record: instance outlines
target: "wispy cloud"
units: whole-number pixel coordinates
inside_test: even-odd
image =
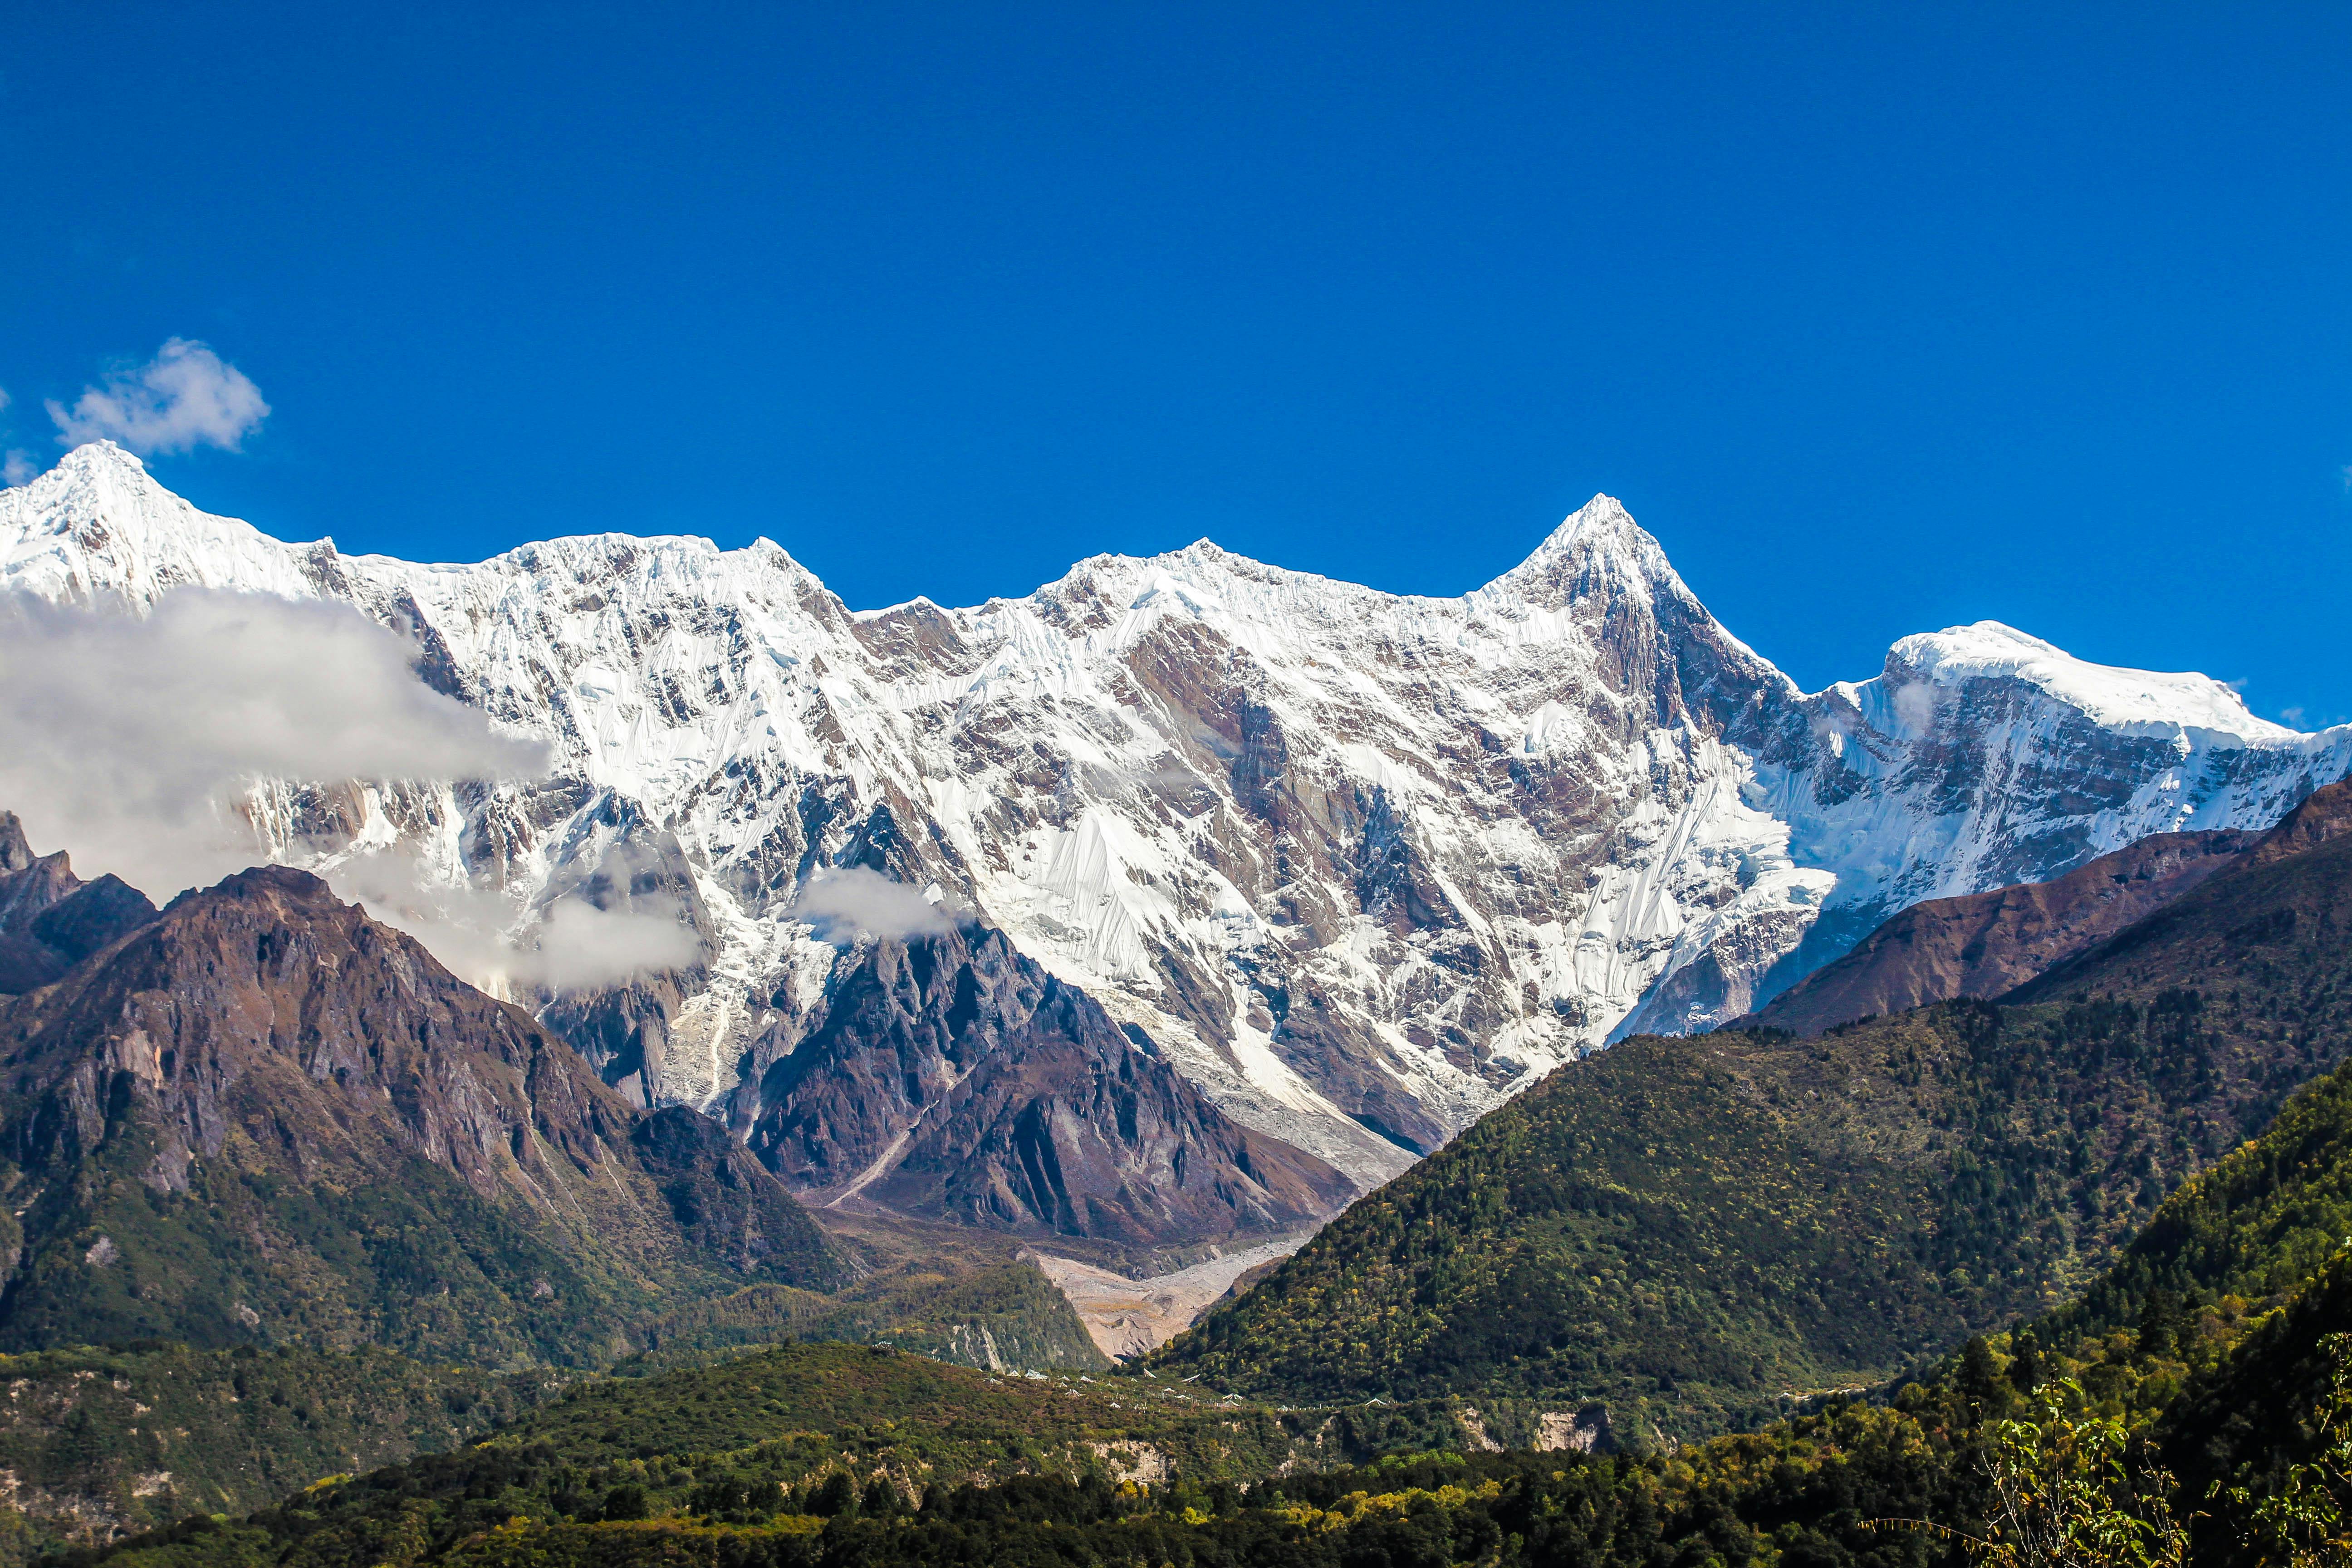
[[[898,940],[947,933],[955,924],[950,912],[928,900],[921,891],[860,866],[818,870],[804,883],[788,911],[789,917],[810,924],[824,941],[843,943],[860,936]]]
[[[1934,687],[1924,681],[1916,681],[1898,688],[1893,695],[1893,706],[1899,721],[1915,734],[1927,734],[1934,729],[1939,696]]]
[[[270,412],[256,384],[204,343],[173,337],[146,364],[109,374],[100,386],[87,387],[70,408],[52,398],[45,405],[59,430],[58,442],[68,447],[107,437],[142,456],[184,452],[206,445],[234,451]]]
[[[75,609],[22,596],[0,596],[0,808],[16,810],[37,838],[68,847],[84,874],[111,870],[161,900],[252,863],[261,848],[236,806],[256,780],[477,779],[542,774],[549,761],[541,745],[493,732],[486,715],[429,689],[413,672],[415,646],[345,606],[184,588],[163,595],[143,619],[124,608]]]
[[[448,968],[477,984],[505,992],[520,987],[561,990],[616,984],[644,973],[684,967],[699,956],[699,940],[675,900],[638,899],[626,910],[607,910],[571,898],[527,912],[494,890],[448,885],[404,851],[385,850],[351,858],[325,873],[338,895],[362,904],[371,917],[414,935]]]
[[[0,485],[12,488],[26,482],[39,472],[30,453],[21,449],[9,449],[0,460]],[[11,405],[12,399],[4,388],[0,388],[0,412],[5,412]]]

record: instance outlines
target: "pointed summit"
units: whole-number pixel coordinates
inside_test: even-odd
[[[57,469],[77,473],[128,469],[143,476],[148,472],[140,458],[110,438],[101,437],[72,447],[59,461]]]
[[[1618,500],[1599,493],[1555,529],[1522,563],[1487,584],[1479,592],[1526,600],[1548,607],[1559,607],[1600,589],[1613,593],[1633,588],[1648,598],[1662,593],[1687,600],[1691,597],[1656,539],[1639,526]]]
[[[138,456],[110,439],[102,438],[78,445],[65,453],[51,468],[27,481],[26,488],[44,487],[58,490],[89,492],[94,489],[121,490],[135,494],[147,489],[164,493]]]
[[[62,602],[87,605],[104,593],[143,605],[171,587],[194,584],[306,598],[318,591],[310,568],[316,546],[284,543],[237,520],[204,513],[153,478],[137,456],[111,440],[99,439],[73,447],[47,473],[0,496],[0,567],[13,585]]]
[[[30,868],[37,858],[32,851],[19,819],[14,812],[0,811],[0,874],[17,872]]]

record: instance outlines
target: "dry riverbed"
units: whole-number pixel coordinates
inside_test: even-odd
[[[1136,1279],[1078,1261],[1033,1250],[1026,1254],[1069,1300],[1098,1348],[1113,1357],[1133,1356],[1158,1347],[1189,1326],[1245,1271],[1287,1257],[1304,1244],[1310,1233],[1303,1233],[1215,1258],[1168,1274]]]

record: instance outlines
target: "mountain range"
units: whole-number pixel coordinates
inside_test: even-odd
[[[188,506],[114,446],[96,442],[0,500],[0,585],[58,603],[148,605],[182,586],[339,601],[413,637],[423,678],[554,754],[551,777],[487,785],[447,780],[271,780],[246,803],[264,858],[335,876],[362,852],[404,848],[432,878],[499,897],[520,941],[580,900],[667,910],[692,936],[692,959],[617,984],[506,987],[639,1106],[707,1110],[813,1191],[894,1180],[885,1151],[920,1152],[953,1054],[936,1053],[930,1089],[877,1096],[789,1063],[876,980],[876,933],[852,940],[807,914],[813,883],[852,870],[902,883],[1098,1011],[1139,1062],[1088,1021],[1068,1071],[1175,1076],[1237,1128],[1295,1152],[1234,1211],[1263,1228],[1332,1201],[1323,1165],[1364,1189],[1394,1175],[1558,1065],[1633,1033],[1699,1031],[1753,1011],[1907,905],[2052,878],[2157,833],[2261,829],[2352,763],[2352,728],[2302,735],[2256,718],[2218,681],[2095,667],[1993,622],[1901,639],[1874,678],[1807,694],[1715,621],[1621,505],[1597,497],[1503,577],[1457,599],[1397,596],[1244,560],[1204,542],[1160,558],[1094,557],[1024,599],[852,612],[776,544],[602,535],[528,545],[469,566],[423,565],[279,541]],[[1017,1226],[1045,1211],[992,1199],[923,1188],[921,1205]],[[1157,1084],[1170,1126],[1198,1117]]]

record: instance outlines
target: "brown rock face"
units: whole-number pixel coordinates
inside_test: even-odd
[[[1316,1158],[1234,1123],[1087,995],[1014,952],[1000,932],[967,926],[942,935],[876,942],[831,989],[823,1018],[733,1100],[752,1148],[786,1180],[821,1201],[872,1203],[917,1217],[945,1218],[1021,1234],[1082,1236],[1150,1247],[1297,1227],[1333,1212],[1353,1193],[1346,1178]]]
[[[0,812],[0,994],[21,993],[55,981],[83,958],[156,917],[152,904],[141,893],[110,874],[87,884],[74,874],[64,851],[36,857],[15,814]]]
[[[2087,863],[2059,879],[1914,905],[1886,921],[1848,955],[1812,974],[1736,1026],[1773,1026],[1810,1038],[1841,1024],[1956,998],[1995,999],[2092,947],[2240,861],[2262,835],[2222,830],[2153,836]]]
[[[2315,791],[2263,836],[2247,858],[2250,866],[2268,866],[2315,848],[2352,832],[2352,776]]]
[[[522,1013],[457,981],[412,939],[373,921],[306,872],[255,868],[177,900],[160,917],[43,989],[0,1005],[0,1180],[23,1230],[8,1241],[0,1344],[163,1336],[195,1342],[382,1343],[415,1353],[493,1362],[593,1363],[629,1346],[628,1322],[691,1292],[765,1278],[824,1284],[838,1268],[829,1247],[793,1196],[715,1125],[682,1108],[645,1115],[604,1086],[579,1056]]]
[[[2146,994],[2165,986],[2201,990],[2210,995],[2259,996],[2281,988],[2283,976],[2293,976],[2302,994],[2295,1004],[2270,1000],[2270,1039],[2332,1067],[2344,1034],[2324,1003],[2342,968],[2340,951],[2352,901],[2352,778],[2316,790],[2267,833],[2232,867],[2113,937],[2052,966],[2003,1000],[2024,1005],[2099,993]]]

